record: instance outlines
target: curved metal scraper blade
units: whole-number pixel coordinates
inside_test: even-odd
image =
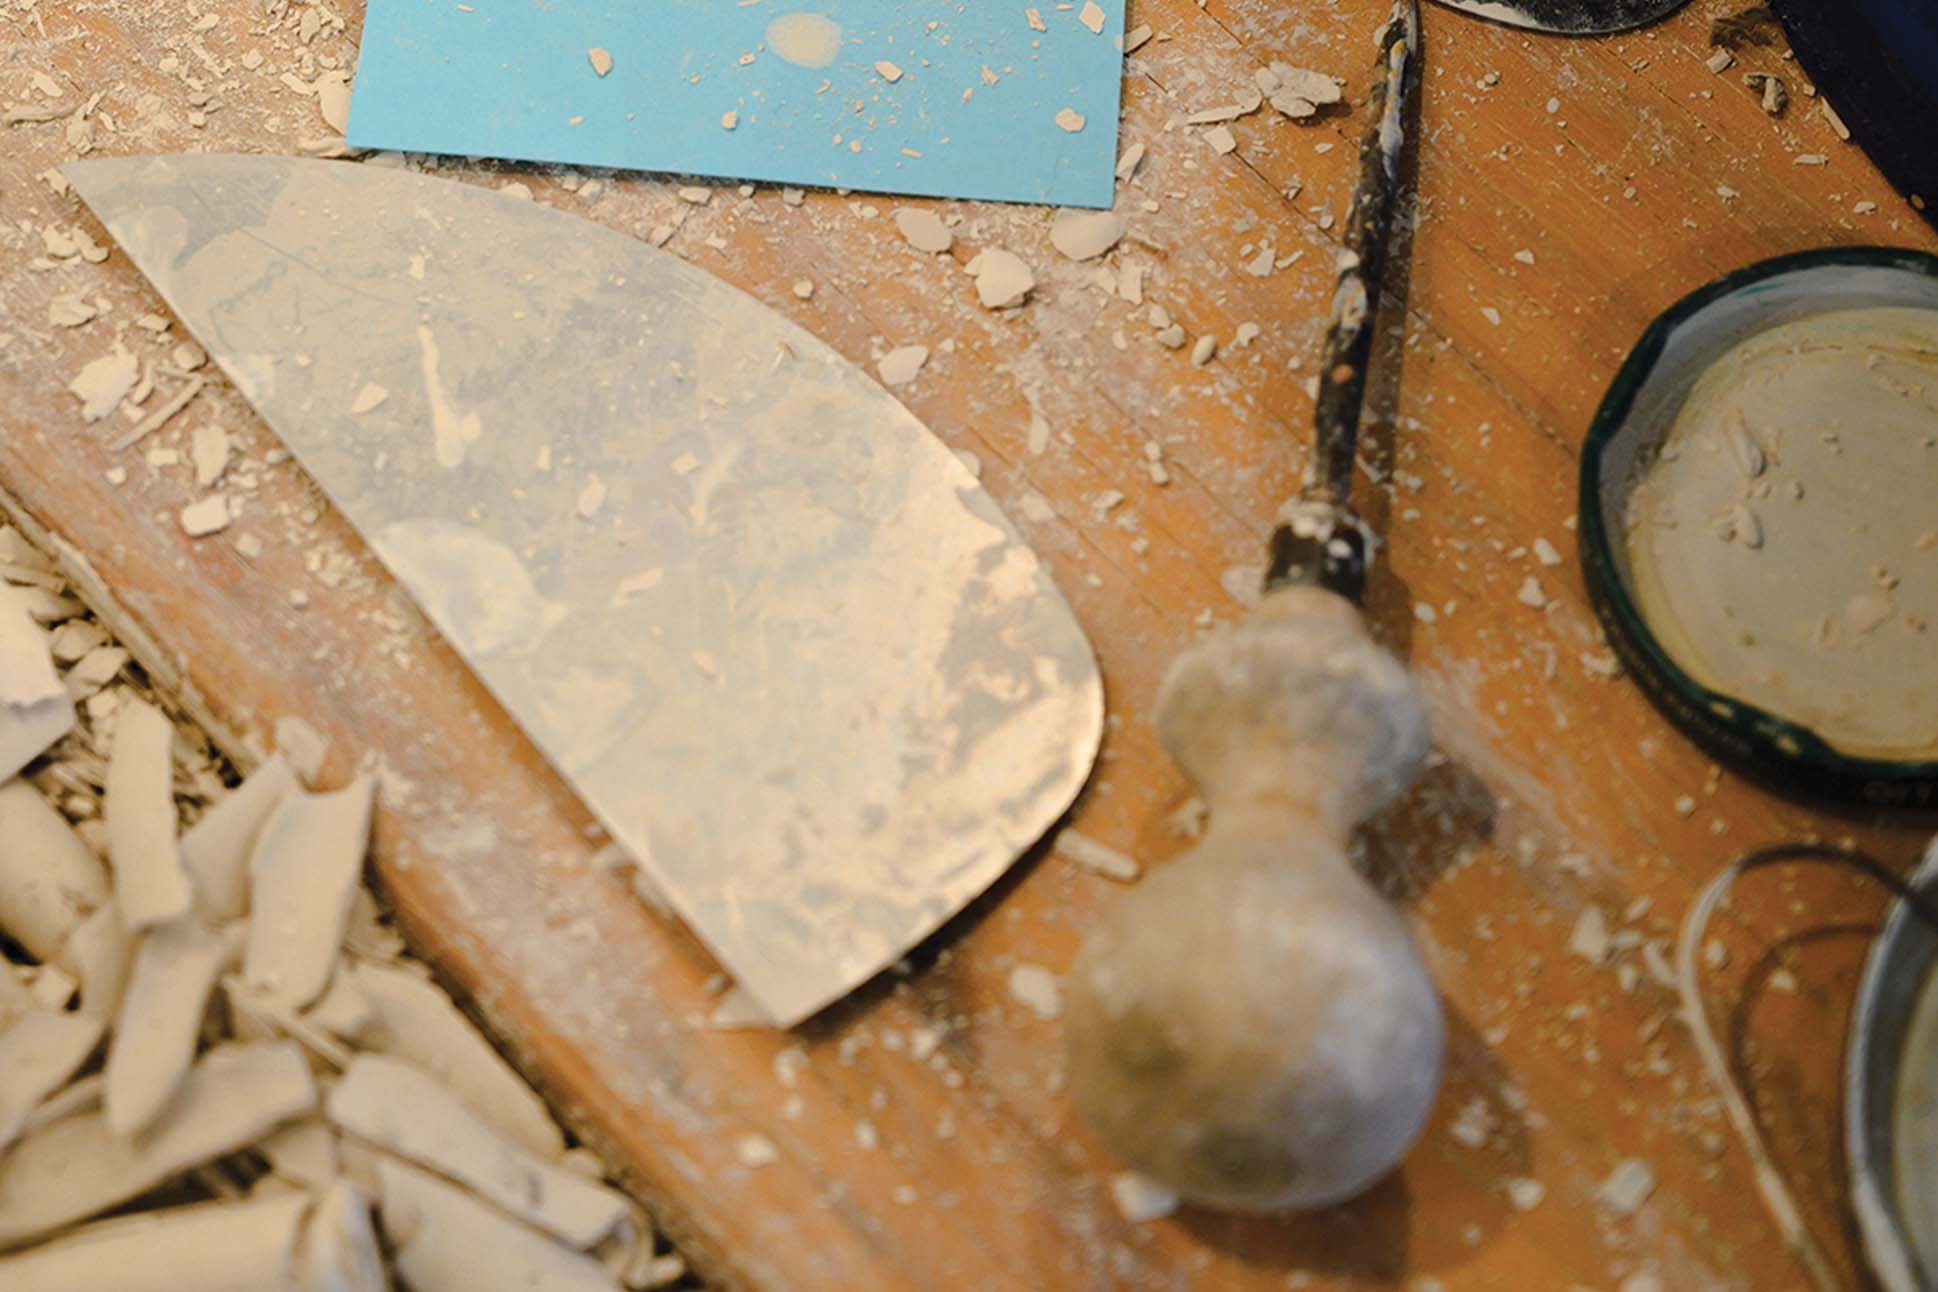
[[[1623,31],[1653,23],[1682,7],[1688,0],[1438,0],[1446,6],[1507,25],[1559,34],[1586,35]]]
[[[1102,728],[1101,683],[1087,641],[1046,571],[962,463],[878,385],[826,345],[743,293],[634,239],[528,201],[397,169],[281,158],[186,156],[77,163],[65,173],[193,332],[529,734],[755,1000],[780,1023],[796,1022],[876,973],[980,893],[1065,810],[1087,775]]]

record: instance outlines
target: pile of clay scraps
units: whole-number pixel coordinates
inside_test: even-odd
[[[412,963],[361,882],[375,793],[369,773],[330,793],[306,788],[322,741],[290,740],[233,790],[200,733],[167,717],[110,636],[67,590],[59,571],[13,529],[0,528],[0,920],[0,1288],[12,1292],[382,1292],[396,1281],[416,1292],[613,1292],[662,1286],[685,1273],[636,1204],[605,1183],[598,1159],[568,1143],[543,1104],[419,966]]]

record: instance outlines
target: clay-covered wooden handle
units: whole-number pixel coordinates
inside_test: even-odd
[[[1319,1207],[1354,1196],[1388,1172],[1418,1137],[1438,1089],[1444,1026],[1438,998],[1406,921],[1355,872],[1344,850],[1345,833],[1412,783],[1430,746],[1425,711],[1405,667],[1368,637],[1358,612],[1341,597],[1312,587],[1271,592],[1247,620],[1211,636],[1176,662],[1160,694],[1155,720],[1162,740],[1211,805],[1210,829],[1200,845],[1126,895],[1093,930],[1070,975],[1066,1020],[1070,1089],[1087,1120],[1116,1154],[1192,1202],[1246,1212]]]

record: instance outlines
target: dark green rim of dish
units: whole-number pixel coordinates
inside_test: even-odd
[[[1724,276],[1680,300],[1651,324],[1614,378],[1595,415],[1583,447],[1579,470],[1578,546],[1589,597],[1617,655],[1657,708],[1691,739],[1721,761],[1781,790],[1880,807],[1938,808],[1938,760],[1901,761],[1865,758],[1838,752],[1810,730],[1736,698],[1710,690],[1685,673],[1661,647],[1623,585],[1613,554],[1613,541],[1601,500],[1601,465],[1605,451],[1624,432],[1632,406],[1675,331],[1715,303],[1764,282],[1804,270],[1838,266],[1894,269],[1938,281],[1938,257],[1907,248],[1843,247],[1805,251],[1758,262]]]

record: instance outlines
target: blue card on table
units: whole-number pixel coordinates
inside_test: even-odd
[[[1097,206],[1112,203],[1124,0],[960,0],[942,5],[883,0],[368,0],[347,140],[362,147],[593,165],[922,195]]]

